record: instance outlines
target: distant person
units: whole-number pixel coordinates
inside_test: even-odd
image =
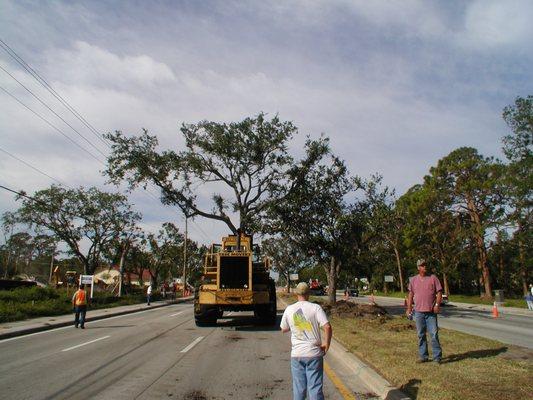
[[[533,284],[530,284],[529,286],[531,295],[533,295]]]
[[[147,294],[147,305],[150,306],[150,302],[152,291],[152,284],[150,283],[147,289],[146,296]]]
[[[526,302],[529,310],[533,310],[533,296],[532,294],[528,292],[528,293],[525,297]]]
[[[292,345],[291,356],[291,369],[293,384],[293,400],[300,400],[306,399],[315,400],[323,400],[323,358],[329,349],[332,335],[332,328],[323,309],[320,305],[309,302],[309,287],[306,283],[300,282],[294,291],[299,301],[287,307],[282,317],[280,327],[283,333],[291,331],[291,341]],[[321,337],[320,328],[324,329],[325,335],[324,341]]]
[[[87,294],[84,286],[80,286],[78,290],[74,294],[72,298],[72,304],[74,308],[75,314],[75,328],[81,327],[81,329],[85,329],[84,325],[86,316],[87,304]]]
[[[442,359],[442,349],[439,341],[438,330],[437,315],[440,311],[440,306],[442,298],[442,287],[440,282],[434,274],[429,275],[427,265],[425,260],[421,259],[417,261],[418,274],[410,278],[408,287],[409,293],[407,301],[407,308],[406,313],[409,317],[413,316],[413,299],[414,301],[414,318],[416,325],[418,338],[419,358],[417,362],[421,363],[429,361],[426,333],[428,330],[431,340],[433,362],[440,363]]]

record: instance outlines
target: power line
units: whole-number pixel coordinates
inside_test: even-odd
[[[105,164],[96,156],[88,150],[83,147],[62,131],[35,111],[21,101],[15,96],[0,85],[0,90],[4,91],[8,95],[16,101],[43,121],[54,129],[59,133],[70,141],[79,148],[88,154],[100,163],[105,166]]]
[[[25,61],[4,41],[0,38],[0,45],[8,54],[11,57],[29,73],[40,84],[47,90],[70,112],[79,120],[101,141],[109,147],[111,146],[108,141],[73,107],[57,92],[52,87],[40,74]]]
[[[107,157],[106,155],[82,134],[68,122],[62,117],[58,114],[49,106],[20,81],[8,71],[0,65],[0,69],[1,69],[21,86],[51,112],[62,121],[91,146],[102,155],[105,157]]]
[[[9,152],[1,148],[0,147],[0,151],[8,155],[36,171],[45,176],[57,182],[62,185],[66,186],[70,186],[69,185],[65,185],[64,183],[57,179],[49,175],[38,168],[21,159]]]

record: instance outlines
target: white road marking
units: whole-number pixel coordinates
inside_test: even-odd
[[[181,349],[181,353],[185,353],[189,351],[191,349],[197,344],[205,337],[201,336],[196,339],[190,344],[182,350]]]
[[[61,351],[64,352],[69,351],[86,345],[102,340],[110,337],[110,335],[109,335],[87,342],[74,346],[64,349]]]
[[[185,312],[186,311],[182,311],[169,315],[169,317],[171,317],[179,315]]]

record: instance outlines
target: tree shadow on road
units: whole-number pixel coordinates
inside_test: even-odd
[[[498,355],[507,351],[509,348],[504,346],[496,349],[476,350],[463,353],[459,354],[454,354],[444,358],[443,357],[442,364],[456,362],[467,359],[476,359],[492,357],[498,356]]]

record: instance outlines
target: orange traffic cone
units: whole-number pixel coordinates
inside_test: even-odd
[[[492,317],[495,318],[499,318],[499,313],[498,308],[496,302],[494,302],[492,310]]]

